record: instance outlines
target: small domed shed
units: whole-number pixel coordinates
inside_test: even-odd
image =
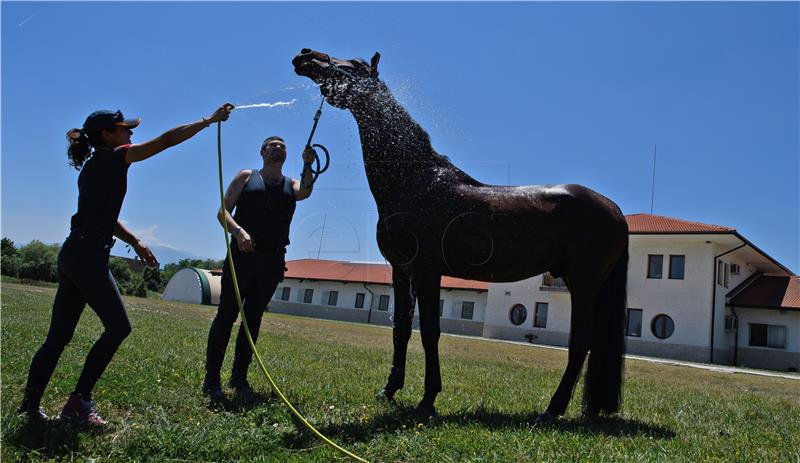
[[[221,287],[221,275],[217,272],[212,272],[208,270],[195,268],[184,268],[175,273],[166,286],[161,298],[162,300],[177,301],[209,305],[217,305],[219,302]]]

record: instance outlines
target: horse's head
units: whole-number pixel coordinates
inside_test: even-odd
[[[377,81],[378,73],[377,66],[381,55],[377,51],[368,64],[362,59],[343,60],[334,58],[324,53],[305,48],[292,60],[296,73],[309,78],[319,85],[322,94],[330,104],[336,107],[345,109],[351,107],[361,94],[371,88],[371,83]]]

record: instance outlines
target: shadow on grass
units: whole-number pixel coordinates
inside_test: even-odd
[[[222,400],[211,400],[208,405],[208,409],[217,412],[225,411],[235,413],[248,411],[268,403],[272,403],[280,399],[272,392],[264,393],[256,391],[242,393],[234,393],[231,398],[226,398]]]
[[[114,431],[109,428],[98,428],[83,424],[57,419],[53,419],[43,422],[32,421],[19,417],[6,421],[3,432],[3,445],[15,447],[23,454],[29,456],[45,456],[49,458],[58,458],[81,450],[81,435],[96,436]]]
[[[550,423],[534,427],[533,424],[539,412],[509,413],[483,408],[472,409],[439,416],[430,422],[416,412],[414,407],[394,404],[394,411],[388,411],[375,416],[364,422],[337,423],[320,427],[318,431],[327,436],[335,436],[334,440],[347,443],[364,442],[378,435],[392,433],[400,429],[412,430],[420,426],[435,427],[445,424],[468,425],[476,424],[488,429],[529,429],[535,432],[546,432],[554,430],[558,432],[588,435],[603,435],[611,437],[646,437],[669,440],[676,437],[676,433],[667,428],[617,416],[607,416],[560,418]],[[317,445],[316,438],[299,423],[295,421],[296,431],[284,435],[283,442],[287,448],[302,448]]]

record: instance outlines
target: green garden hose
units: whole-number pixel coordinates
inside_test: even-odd
[[[359,462],[368,463],[368,461],[343,448],[325,436],[312,426],[295,408],[284,395],[269,373],[257,350],[249,329],[245,315],[238,285],[235,268],[231,254],[230,240],[228,231],[227,220],[223,220],[224,231],[228,258],[227,258],[230,270],[239,311],[246,336],[258,364],[264,375],[275,392],[300,422],[313,434],[330,446],[354,460]],[[221,205],[222,209],[225,209],[222,167],[221,130],[221,122],[217,122],[217,133],[219,186]]]

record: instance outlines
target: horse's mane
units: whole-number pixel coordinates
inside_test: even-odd
[[[396,112],[395,116],[399,116],[399,124],[404,126],[410,133],[410,139],[418,145],[414,151],[417,155],[418,159],[433,167],[446,171],[451,174],[456,181],[473,186],[484,185],[453,164],[448,156],[440,154],[433,148],[429,134],[408,112],[396,99],[385,83],[379,79],[375,79],[378,89],[379,87],[382,110]]]

